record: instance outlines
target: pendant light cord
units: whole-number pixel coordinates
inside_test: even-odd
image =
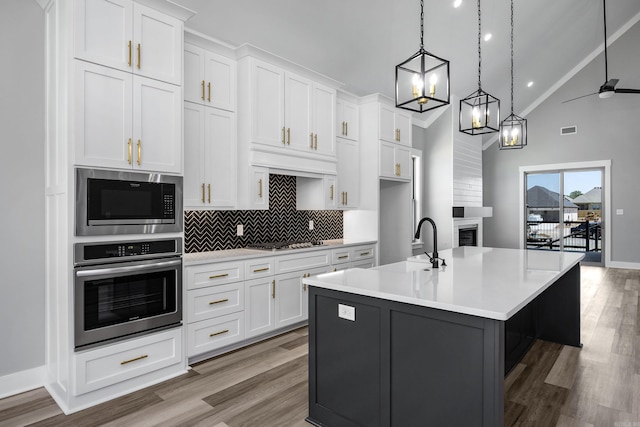
[[[424,41],[423,43],[424,35],[424,0],[421,0],[420,3],[421,10],[420,19],[420,32],[421,30],[420,39],[420,51],[424,50]]]
[[[481,90],[481,7],[480,0],[477,1],[478,13],[478,88],[480,92]]]
[[[511,37],[510,44],[511,54],[510,52],[511,58],[511,115],[515,114],[514,113],[514,4],[513,0],[511,0]]]

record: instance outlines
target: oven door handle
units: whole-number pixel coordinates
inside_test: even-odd
[[[76,272],[77,277],[81,277],[103,275],[107,275],[123,273],[127,273],[139,271],[173,266],[180,265],[182,261],[180,260],[172,260],[161,262],[148,264],[131,266],[119,267],[103,268],[87,270],[81,270]]]

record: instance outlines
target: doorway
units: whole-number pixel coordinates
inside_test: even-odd
[[[524,173],[525,192],[524,197],[524,241],[527,249],[540,250],[581,252],[585,254],[583,262],[592,265],[604,265],[603,250],[605,246],[604,219],[604,168],[594,168],[576,169],[564,169],[537,171],[531,170]]]

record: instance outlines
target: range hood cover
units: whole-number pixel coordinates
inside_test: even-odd
[[[488,217],[492,217],[493,213],[493,207],[473,207],[469,206],[455,207],[455,205],[452,209],[453,218],[467,218]]]

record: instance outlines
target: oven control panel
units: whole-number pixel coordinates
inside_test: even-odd
[[[136,241],[103,242],[99,243],[81,243],[74,245],[76,265],[90,262],[108,261],[112,262],[116,258],[130,258],[151,256],[176,255],[182,254],[182,243],[181,238],[171,239]]]

